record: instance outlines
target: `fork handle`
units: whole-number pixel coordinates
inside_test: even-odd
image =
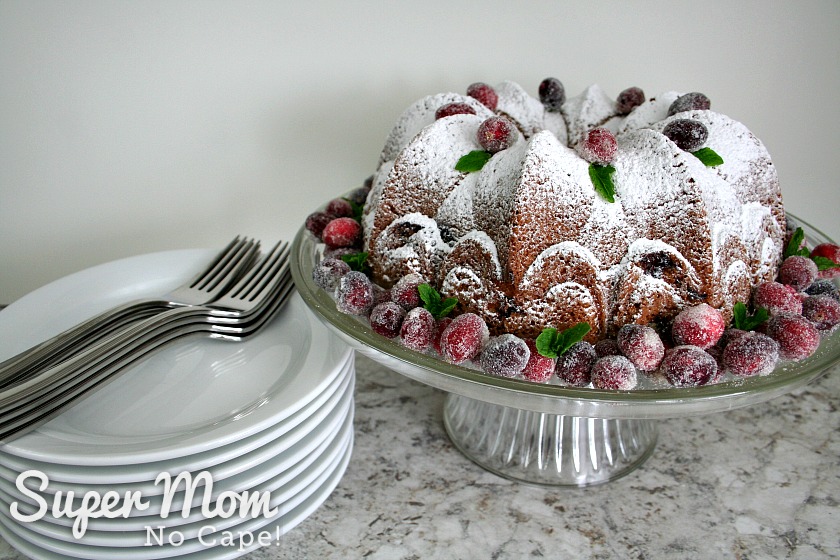
[[[174,307],[174,302],[155,299],[142,299],[120,305],[105,311],[78,324],[39,344],[0,363],[0,389],[29,378],[39,371],[61,362],[83,351],[117,330],[135,321]]]

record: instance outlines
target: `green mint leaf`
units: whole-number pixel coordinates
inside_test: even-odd
[[[435,311],[430,311],[435,319],[439,319],[446,316],[456,307],[458,303],[458,298],[450,297],[443,300],[439,305]]]
[[[418,285],[418,289],[420,296],[421,300],[425,303],[427,308],[431,305],[436,305],[440,303],[441,298],[439,293],[430,285],[426,283]]]
[[[815,256],[811,258],[817,265],[819,271],[823,271],[831,269],[840,266],[831,259],[827,257],[819,256]]]
[[[367,274],[369,272],[370,268],[367,262],[368,254],[367,252],[362,252],[358,253],[341,255],[341,260],[348,264],[352,270],[362,272]]]
[[[723,159],[715,151],[707,147],[705,147],[691,153],[695,156],[707,167],[712,167],[720,165],[724,163]]]
[[[806,256],[809,254],[805,248],[807,255],[802,255],[802,246],[805,238],[804,236],[804,232],[801,227],[797,227],[792,236],[784,252],[784,258],[792,256]]]
[[[733,307],[733,326],[738,329],[750,332],[769,319],[769,313],[767,309],[763,307],[757,309],[754,315],[749,316],[746,305],[742,302],[737,302]]]
[[[461,157],[456,164],[455,169],[461,172],[473,172],[480,171],[486,163],[493,156],[489,152],[481,150],[475,150]]]
[[[364,205],[347,198],[344,198],[350,205],[352,209],[352,213],[351,217],[356,221],[361,223],[364,209]]]
[[[604,166],[593,163],[589,167],[589,175],[596,192],[609,202],[614,203],[615,190],[611,175],[615,172],[615,168],[609,165]]]
[[[448,315],[458,304],[458,299],[453,297],[442,299],[441,296],[431,285],[425,283],[418,285],[418,289],[421,300],[425,303],[424,307],[432,314],[435,319],[439,319]]]
[[[581,341],[591,328],[588,323],[582,322],[576,324],[569,328],[562,331],[549,327],[544,329],[535,341],[535,345],[539,354],[545,357],[554,358],[561,356],[566,352],[575,344]]]
[[[558,355],[555,349],[559,335],[558,331],[550,327],[546,327],[535,340],[535,346],[539,354],[548,358],[556,358]]]

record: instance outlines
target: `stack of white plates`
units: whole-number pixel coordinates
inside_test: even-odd
[[[352,450],[354,369],[352,352],[315,320],[296,295],[261,334],[240,344],[198,337],[187,338],[141,360],[114,381],[33,432],[0,447],[0,533],[11,544],[32,558],[151,559],[169,558],[234,558],[261,546],[282,546],[282,535],[309,516],[327,498],[342,477]],[[0,361],[9,357],[101,310],[139,297],[162,295],[199,271],[216,252],[199,250],[158,253],[109,263],[67,277],[29,294],[0,312]]]

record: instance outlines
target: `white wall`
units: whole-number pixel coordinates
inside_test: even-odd
[[[840,240],[838,165],[840,128],[840,4],[837,0],[786,2],[716,0],[640,2],[484,1],[299,2],[167,1],[123,2],[1,0],[0,5],[0,303],[8,303],[39,286],[73,271],[120,257],[174,248],[219,247],[238,232],[271,241],[291,237],[311,210],[334,195],[357,185],[372,171],[389,126],[407,104],[428,93],[464,90],[470,82],[512,79],[534,92],[542,77],[560,77],[570,95],[595,82],[613,95],[633,84],[652,94],[667,90],[703,91],[712,99],[713,108],[745,122],[768,145],[781,177],[788,208]]]

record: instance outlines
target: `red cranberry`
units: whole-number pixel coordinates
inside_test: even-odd
[[[592,380],[591,373],[592,369],[598,358],[594,348],[590,343],[583,341],[574,344],[563,354],[557,358],[555,372],[558,378],[570,385],[581,387],[589,385]]]
[[[522,372],[523,376],[530,381],[538,383],[544,383],[548,381],[555,370],[555,365],[556,359],[543,356],[537,352],[535,341],[527,338],[526,343],[530,352],[530,356],[527,364]]]
[[[767,323],[766,334],[779,344],[781,357],[788,360],[797,361],[804,359],[812,355],[819,348],[820,339],[819,330],[807,319],[800,315],[788,313],[780,313],[770,318]]]
[[[373,331],[382,336],[393,339],[397,337],[400,333],[401,326],[406,313],[402,307],[393,302],[384,302],[373,307],[370,316],[370,324]]]
[[[620,92],[617,98],[616,111],[619,115],[626,115],[630,113],[632,109],[644,103],[645,97],[643,90],[637,87],[631,87]]]
[[[440,119],[442,118],[460,114],[476,114],[474,109],[468,104],[461,102],[452,102],[444,105],[437,109],[435,115],[435,119]]]
[[[636,370],[632,363],[624,356],[612,355],[614,356],[606,356],[597,360],[591,370],[591,378],[594,387],[600,389],[623,390],[629,390],[635,388],[637,381],[637,375]]]
[[[431,346],[435,330],[435,320],[431,312],[422,307],[416,307],[408,311],[403,321],[400,332],[401,341],[404,346],[413,350],[421,352],[425,351]]]
[[[790,286],[797,291],[805,291],[816,280],[818,273],[818,268],[816,264],[812,259],[801,256],[791,256],[784,260],[779,270],[777,279],[779,283]]]
[[[674,319],[672,325],[672,337],[676,345],[693,345],[705,349],[710,347],[717,343],[726,328],[726,323],[720,311],[704,303],[696,306],[685,308]]]
[[[498,103],[498,96],[492,87],[485,83],[479,82],[470,85],[466,91],[467,95],[477,100],[492,111],[495,111]]]
[[[746,377],[758,375],[767,375],[775,368],[779,355],[779,345],[769,336],[756,332],[744,332],[742,335],[730,341],[723,350],[722,359],[724,368],[735,375],[742,377]]]
[[[342,256],[347,255],[355,255],[359,253],[358,248],[352,247],[334,247],[336,248],[325,247],[323,254],[324,259],[333,258],[343,261]]]
[[[530,350],[524,340],[510,333],[506,333],[490,339],[481,352],[479,360],[484,373],[505,377],[514,377],[522,373],[528,362],[530,355]]]
[[[477,135],[479,144],[487,151],[491,153],[495,153],[508,148],[514,143],[517,137],[517,130],[515,126],[509,119],[499,116],[495,116],[487,119],[479,126]]]
[[[596,128],[589,131],[581,142],[577,145],[578,151],[582,158],[589,162],[604,165],[609,164],[614,158],[617,148],[617,142],[612,132],[604,128]]]
[[[405,310],[409,310],[419,306],[422,304],[418,288],[420,284],[426,283],[425,279],[419,274],[414,273],[401,277],[391,289],[391,300],[402,306]]]
[[[547,111],[556,112],[560,111],[566,99],[565,89],[562,83],[557,78],[547,78],[540,83],[538,90],[539,99],[543,104]]]
[[[488,328],[482,318],[473,313],[465,313],[454,318],[441,334],[440,344],[441,356],[447,361],[454,364],[459,364],[472,359],[477,356],[489,338]]]
[[[766,282],[759,285],[754,291],[752,301],[753,307],[757,309],[762,307],[766,308],[771,315],[782,313],[790,313],[799,314],[802,310],[802,302],[794,288],[775,282]]]
[[[840,291],[836,285],[829,279],[819,279],[810,286],[805,291],[806,294],[811,295],[827,295],[840,302]]]
[[[667,380],[676,387],[692,387],[704,385],[714,378],[717,372],[717,362],[712,356],[697,346],[683,345],[671,349],[666,355],[662,363],[662,371]]]
[[[675,119],[667,124],[663,129],[662,133],[684,151],[693,152],[702,147],[706,142],[708,138],[708,130],[704,124],[698,121],[689,119]]]
[[[710,109],[710,99],[705,95],[698,92],[691,92],[683,95],[676,99],[669,108],[668,112],[668,116],[670,116],[680,112],[694,110],[706,110]]]
[[[437,320],[435,326],[432,342],[434,350],[440,355],[442,355],[441,346],[441,339],[442,335],[446,328],[450,325],[453,320],[451,317],[444,317]]]
[[[346,247],[351,247],[356,245],[361,242],[362,232],[361,225],[350,217],[341,217],[333,220],[327,224],[322,234],[322,240],[329,248]]]
[[[657,369],[665,354],[664,344],[656,331],[651,327],[633,324],[628,324],[621,327],[618,333],[617,342],[620,351],[639,369],[643,371],[653,371]]]
[[[321,239],[322,233],[327,224],[335,218],[335,217],[325,212],[318,211],[311,214],[306,218],[305,225],[306,229],[312,233],[316,238]]]
[[[363,206],[366,202],[367,197],[371,189],[371,185],[367,185],[353,190],[347,195],[347,199],[352,202],[359,205]],[[370,179],[372,184],[372,177],[371,179]]]
[[[811,257],[822,257],[827,258],[834,262],[837,266],[819,272],[819,278],[831,278],[840,277],[840,246],[832,243],[823,243],[816,246],[811,252]]]
[[[336,288],[336,303],[338,310],[344,313],[354,315],[367,315],[373,305],[374,299],[374,293],[373,286],[369,279],[363,273],[356,271],[350,271],[340,279]]]
[[[832,331],[840,322],[840,301],[836,300],[829,295],[818,295],[806,298],[803,303],[803,316],[813,323],[817,330],[822,331]]]
[[[621,351],[617,341],[612,339],[602,339],[595,344],[594,347],[596,354],[599,358],[610,355],[621,355]]]
[[[314,283],[326,291],[333,292],[338,284],[340,279],[351,270],[350,266],[345,262],[334,258],[327,258],[318,263],[313,269],[312,275]]]
[[[326,207],[326,213],[330,214],[336,217],[350,217],[353,213],[352,207],[349,201],[339,198],[330,201]]]
[[[381,303],[392,301],[391,298],[390,291],[376,284],[372,284],[373,289],[374,299],[373,305],[375,306]]]

